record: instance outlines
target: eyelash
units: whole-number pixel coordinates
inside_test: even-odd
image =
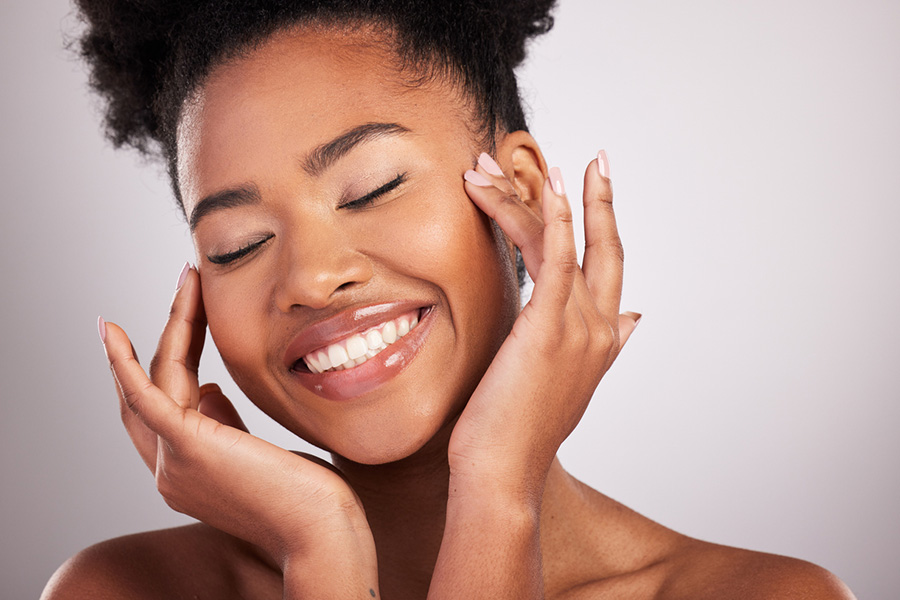
[[[248,255],[273,238],[275,234],[271,234],[260,240],[250,243],[239,249],[234,251],[218,255],[208,255],[207,258],[211,263],[219,265],[229,264],[238,260]]]
[[[376,200],[397,188],[406,181],[406,173],[398,175],[391,181],[368,193],[360,198],[348,202],[339,206],[339,208],[358,209],[364,208],[370,205]],[[208,255],[207,258],[211,263],[219,265],[224,265],[232,263],[252,253],[274,237],[273,233],[260,240],[250,243],[239,249],[234,251],[218,255]]]
[[[400,186],[406,179],[406,173],[398,175],[392,180],[358,199],[350,201],[344,204],[340,205],[340,208],[358,209],[367,207],[380,197],[385,195]]]

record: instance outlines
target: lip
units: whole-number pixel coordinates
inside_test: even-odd
[[[433,322],[434,306],[413,301],[405,301],[367,306],[342,312],[334,316],[313,324],[301,331],[285,352],[284,361],[292,376],[302,385],[320,397],[335,401],[349,400],[373,390],[397,375],[410,364],[426,340]],[[317,373],[294,369],[294,365],[307,354],[356,333],[361,333],[386,321],[394,319],[414,310],[419,310],[419,324],[407,334],[364,363],[350,369]]]

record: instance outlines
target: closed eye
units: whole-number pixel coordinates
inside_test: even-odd
[[[274,234],[270,234],[260,240],[252,242],[237,250],[230,252],[217,255],[208,255],[207,258],[211,263],[222,265],[234,262],[252,253],[274,237]]]
[[[374,190],[357,199],[341,204],[340,208],[358,209],[366,207],[382,196],[392,191],[406,181],[406,173],[397,175],[394,179]]]

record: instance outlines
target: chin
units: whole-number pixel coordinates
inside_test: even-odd
[[[417,440],[413,442],[399,443],[394,442],[390,444],[376,447],[371,447],[364,445],[357,445],[342,452],[332,449],[331,453],[345,460],[364,465],[375,466],[398,462],[408,458],[420,452],[427,444],[429,440],[421,441]]]
[[[318,444],[311,440],[306,440],[345,460],[364,465],[383,465],[426,456],[433,458],[433,454],[440,454],[440,460],[446,460],[447,446],[452,429],[461,408],[445,418],[422,419],[423,415],[391,415],[384,419],[368,419],[366,425],[358,428],[350,427],[332,443]]]

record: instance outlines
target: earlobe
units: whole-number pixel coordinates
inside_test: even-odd
[[[531,134],[525,131],[519,130],[505,135],[497,145],[496,158],[506,173],[517,193],[525,204],[540,217],[541,213],[541,196],[543,185],[548,173],[547,165],[539,146]]]

